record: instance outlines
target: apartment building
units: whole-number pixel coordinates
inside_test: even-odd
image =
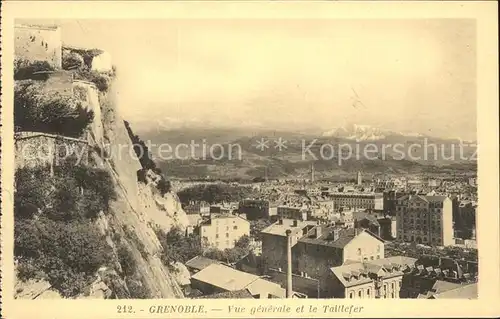
[[[384,241],[368,231],[351,228],[348,229],[330,225],[320,225],[314,222],[283,219],[268,227],[262,231],[262,260],[264,273],[270,273],[275,270],[282,271],[287,268],[287,259],[286,246],[287,242],[286,231],[290,229],[292,238],[292,272],[305,278],[313,278],[319,281],[318,291],[320,296],[328,296],[332,294],[328,279],[331,275],[331,267],[340,266],[348,260],[361,261],[375,260],[384,258]]]
[[[453,227],[453,216],[452,201],[446,196],[405,195],[397,200],[396,208],[397,238],[402,241],[437,246],[446,246],[454,244]]]
[[[296,204],[298,205],[286,205],[278,206],[277,209],[277,214],[278,218],[283,219],[295,219],[299,220],[304,221],[308,219],[309,209],[304,205],[300,205]]]
[[[412,268],[417,259],[401,256],[394,256],[373,261],[357,262],[348,262],[341,266],[331,268],[332,276],[330,283],[332,293],[332,297],[338,298],[359,299],[395,299],[399,298],[403,280],[406,270]]]
[[[187,213],[185,214],[209,215],[210,213],[210,206],[208,203],[204,202],[198,202],[192,201],[182,209]]]
[[[267,200],[255,199],[245,199],[239,202],[239,209],[238,207],[239,212],[246,215],[247,220],[267,219],[272,216],[277,215],[277,205],[274,204]]]
[[[330,198],[332,198],[334,202],[334,207],[348,207],[353,209],[384,210],[384,203],[383,194],[377,193],[370,193],[348,192],[341,192],[339,193],[330,193]]]
[[[238,240],[245,235],[249,236],[250,232],[250,223],[246,220],[236,215],[228,214],[211,214],[210,218],[201,224],[200,229],[201,240],[204,247],[213,247],[222,250],[229,248],[233,248]]]
[[[476,220],[477,202],[470,200],[460,200],[458,203],[457,212],[454,217],[454,226],[455,236],[462,239],[476,239]]]
[[[434,256],[421,256],[415,263],[405,274],[403,278],[400,294],[400,298],[422,298],[443,291],[443,288],[453,288],[459,285],[465,285],[473,283],[477,283],[478,275],[478,263],[474,261],[456,260],[449,258]]]

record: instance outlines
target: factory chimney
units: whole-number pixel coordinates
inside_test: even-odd
[[[293,293],[292,282],[292,237],[291,235],[292,233],[290,229],[286,230],[287,242],[287,276],[286,293],[286,297],[288,298],[292,298]]]
[[[311,166],[311,183],[314,183],[315,179],[315,174],[314,163],[312,163]]]

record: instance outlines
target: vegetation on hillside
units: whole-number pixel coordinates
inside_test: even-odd
[[[251,198],[256,193],[252,188],[238,185],[222,184],[204,184],[194,186],[184,189],[178,193],[181,203],[185,205],[192,201],[198,202],[200,201],[204,201],[210,204],[225,202],[238,202],[246,198]]]
[[[261,240],[261,231],[271,225],[272,223],[270,220],[266,219],[259,219],[255,220],[251,220],[250,223],[250,236],[256,240],[258,241]]]
[[[236,262],[248,254],[250,250],[250,237],[246,236],[241,237],[236,243],[234,248],[222,250],[212,248],[204,249],[202,243],[201,237],[197,233],[193,233],[188,236],[185,236],[183,231],[176,227],[174,227],[167,233],[162,230],[157,230],[157,235],[163,247],[162,258],[163,264],[170,266],[176,262],[185,263],[196,256],[200,255],[223,262],[230,263]]]
[[[72,137],[80,137],[84,131],[93,121],[94,115],[93,110],[88,110],[83,106],[81,101],[72,96],[66,96],[56,93],[48,94],[44,92],[40,83],[30,80],[24,81],[16,81],[14,93],[14,124],[17,131],[35,131],[62,135]]]
[[[144,141],[142,141],[138,135],[134,134],[128,122],[124,121],[125,126],[130,139],[131,139],[135,153],[143,169],[142,171],[138,172],[138,179],[142,182],[146,182],[145,178],[145,174],[147,170],[151,170],[160,176],[160,179],[157,184],[157,188],[160,192],[162,196],[167,193],[171,191],[171,186],[170,181],[166,180],[160,168],[158,168],[152,158],[151,153],[149,149],[146,145]]]
[[[25,59],[19,58],[14,59],[14,80],[25,80],[29,79],[38,80],[45,80],[49,77],[49,73],[55,71],[54,67],[50,65],[47,61],[30,61]]]
[[[99,267],[109,265],[112,260],[112,252],[94,222],[100,211],[106,214],[109,202],[116,197],[110,176],[101,169],[82,166],[73,166],[67,163],[56,168],[52,177],[48,167],[30,168],[22,168],[16,171],[15,179],[16,193],[14,207],[15,230],[15,248],[14,253],[18,266],[19,279],[45,279],[64,296],[70,297],[78,294],[95,279],[95,274]]]

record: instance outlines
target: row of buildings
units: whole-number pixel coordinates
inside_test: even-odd
[[[323,224],[316,222],[285,219],[280,219],[261,232],[262,242],[262,255],[249,254],[233,266],[199,256],[185,263],[191,274],[191,288],[202,292],[206,297],[220,295],[229,298],[332,298],[364,299],[369,298],[385,299],[408,298],[477,298],[477,281],[478,267],[477,262],[456,261],[448,258],[425,256],[419,259],[402,256],[385,257],[385,240],[365,229],[347,228],[331,224]]]
[[[316,206],[278,206],[272,215],[268,215],[271,210],[268,202],[260,200],[243,200],[238,207],[226,208],[219,206],[211,206],[208,211],[208,218],[201,225],[201,234],[217,247],[226,248],[232,247],[235,241],[244,234],[248,235],[250,227],[248,215],[274,220],[284,219],[303,221],[323,221],[334,222],[347,228],[364,228],[369,229],[375,234],[385,239],[396,239],[403,242],[413,242],[430,246],[450,246],[456,243],[455,228],[453,214],[453,201],[445,196],[407,195],[399,198],[395,206],[396,213],[394,217],[388,216],[371,211],[358,211],[350,209],[342,209],[335,211],[331,202],[323,203]],[[475,218],[473,205],[469,203],[460,208],[468,211],[464,224],[469,225]],[[310,214],[316,209],[322,212],[316,215]],[[239,214],[233,214],[236,210]]]

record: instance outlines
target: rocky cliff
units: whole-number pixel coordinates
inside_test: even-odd
[[[184,298],[181,286],[186,284],[186,280],[179,275],[178,267],[165,267],[160,258],[163,249],[155,233],[157,229],[167,231],[174,226],[185,229],[188,222],[187,217],[181,206],[176,194],[169,192],[163,195],[158,190],[155,183],[159,176],[148,170],[148,178],[144,181],[138,181],[138,171],[144,170],[134,153],[132,143],[113,99],[114,94],[111,86],[106,90],[99,92],[98,106],[94,99],[92,107],[100,112],[95,112],[94,123],[88,129],[89,148],[87,165],[98,166],[111,174],[116,196],[105,213],[101,212],[94,222],[112,251],[113,260],[100,268],[95,275],[95,281],[89,284],[76,298]],[[15,297],[32,299],[49,298],[61,298],[61,294],[44,279],[33,279],[18,281],[16,285]]]

